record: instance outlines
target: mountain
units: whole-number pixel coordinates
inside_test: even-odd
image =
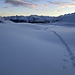
[[[55,17],[43,16],[31,15],[29,16],[13,16],[3,17],[7,20],[10,20],[17,23],[19,22],[32,23],[46,23],[51,22],[49,21]]]
[[[15,22],[16,23],[20,22],[21,23],[50,23],[63,22],[71,23],[75,23],[75,13],[70,13],[72,14],[67,14],[56,17],[44,16],[33,15],[27,16],[10,16],[4,17],[5,20],[9,20]]]
[[[70,13],[72,14],[68,14],[62,15],[56,18],[56,20],[60,21],[61,22],[74,23],[75,23],[75,13]]]
[[[0,23],[3,23],[3,19],[4,18],[0,17]]]

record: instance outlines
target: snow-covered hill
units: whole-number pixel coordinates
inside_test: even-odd
[[[74,59],[75,53],[75,27],[61,26],[50,25],[44,24],[32,24],[26,23],[21,24],[17,23],[18,24],[14,23],[7,24],[5,23],[0,23],[0,75],[75,75],[75,57]]]
[[[5,18],[1,17],[0,18],[0,23],[13,23],[13,22],[9,20],[5,20]]]
[[[57,17],[56,20],[58,20],[60,22],[64,22],[71,23],[75,23],[75,13],[71,13],[73,14],[67,14]]]

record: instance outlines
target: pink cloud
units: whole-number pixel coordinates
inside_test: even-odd
[[[37,4],[35,4],[22,0],[5,0],[5,3],[10,4],[16,6],[22,6],[26,7],[35,8],[37,7]]]
[[[61,8],[65,8],[66,7],[70,8],[75,7],[75,3],[71,3],[66,5],[61,6]]]
[[[61,8],[67,8],[65,7],[70,8],[75,7],[75,2],[61,2],[58,1],[54,2],[49,2],[49,4],[52,4],[57,6]]]

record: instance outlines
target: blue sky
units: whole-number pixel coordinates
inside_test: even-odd
[[[75,0],[0,0],[0,16],[5,16],[20,15],[25,15],[25,16],[33,14],[31,15],[38,15],[53,16],[57,16],[69,13],[71,13],[75,12]]]

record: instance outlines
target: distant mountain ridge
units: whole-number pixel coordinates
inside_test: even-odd
[[[3,17],[3,19],[12,21],[16,23],[50,23],[63,22],[69,22],[67,23],[71,22],[69,23],[75,23],[75,13],[70,13],[72,14],[67,14],[56,17],[46,16],[40,16],[36,15],[24,16],[11,16]],[[1,19],[0,22],[2,22]]]
[[[44,16],[32,15],[28,16],[15,16],[3,17],[7,20],[10,20],[17,23],[19,22],[23,23],[21,22],[30,23],[49,23],[51,19],[55,18],[54,17]]]
[[[73,14],[66,14],[62,16],[57,17],[62,20],[60,21],[62,22],[66,22],[75,23],[75,13],[71,13]]]

